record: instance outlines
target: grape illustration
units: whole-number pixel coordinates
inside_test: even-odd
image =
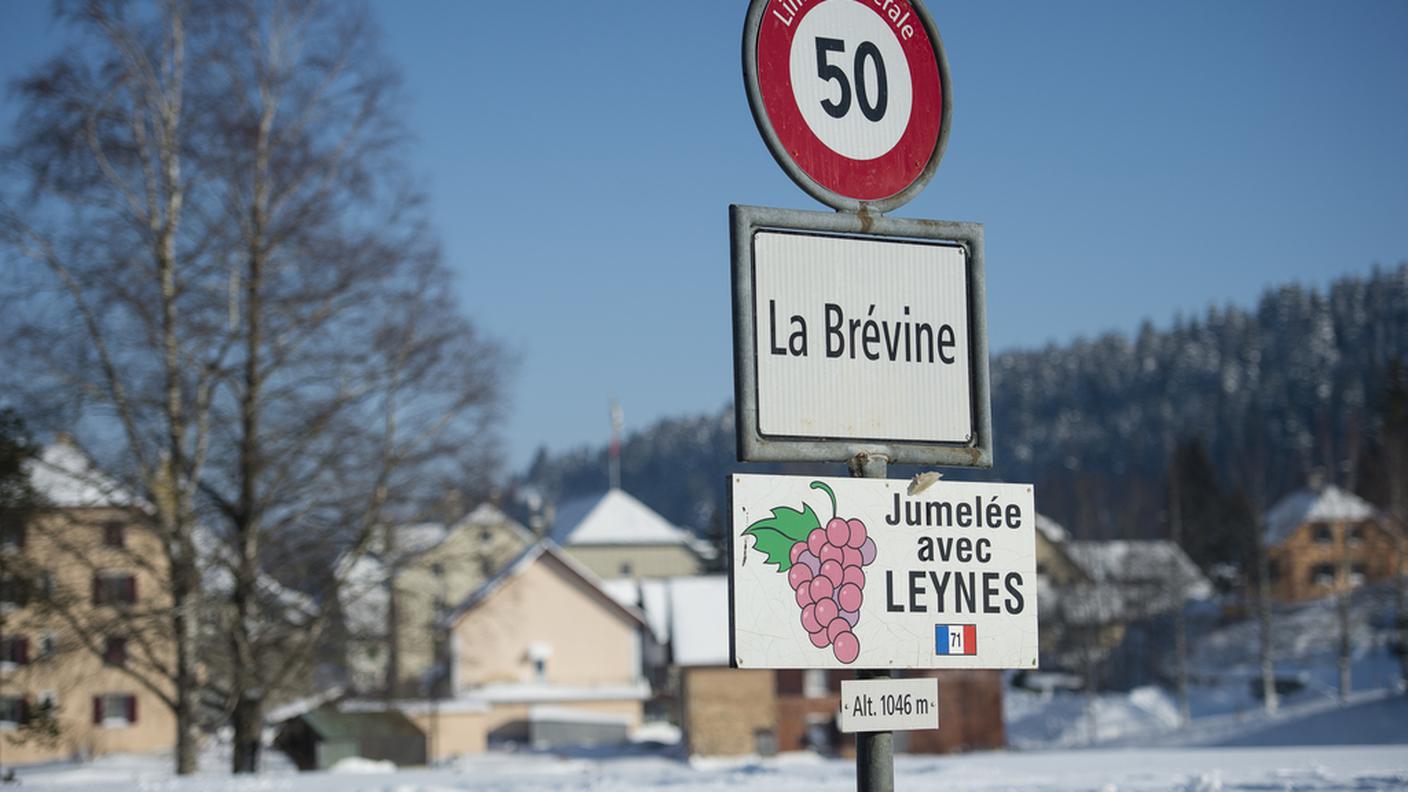
[[[773,508],[771,517],[753,523],[743,533],[753,536],[755,549],[766,556],[765,563],[775,565],[786,577],[800,611],[800,625],[816,649],[830,647],[838,662],[849,664],[859,658],[860,642],[854,631],[859,623],[866,579],[863,569],[874,561],[878,550],[863,521],[839,517],[835,492],[825,482],[813,481],[810,488],[825,491],[829,498],[833,516],[824,525],[810,505],[804,504],[800,511],[783,506]]]
[[[851,663],[858,657],[860,648],[858,640],[852,632],[843,632],[835,637],[832,642],[834,654],[838,661],[847,664]]]

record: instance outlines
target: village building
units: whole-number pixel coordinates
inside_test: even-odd
[[[1264,539],[1274,598],[1287,603],[1319,598],[1365,584],[1390,579],[1397,574],[1399,546],[1393,522],[1365,500],[1336,486],[1313,482],[1279,500],[1266,514]]]
[[[395,526],[385,531],[371,551],[345,563],[352,565],[338,599],[347,633],[346,662],[349,686],[356,693],[398,697],[446,696],[449,692],[449,652],[444,624],[450,610],[535,542],[529,531],[491,504],[485,502],[452,524],[428,523]]]
[[[153,690],[138,680],[136,672],[152,683],[163,679],[152,667],[171,663],[174,653],[165,583],[168,576],[163,546],[144,518],[145,506],[103,473],[71,442],[62,438],[25,465],[32,486],[43,505],[30,516],[0,514],[0,689],[0,763],[11,765],[120,752],[145,753],[171,749],[175,741],[175,717],[161,696],[172,697],[170,690]]]
[[[550,537],[571,556],[601,578],[662,578],[695,575],[700,573],[713,550],[689,531],[673,525],[656,512],[623,490],[614,488],[602,494],[569,501],[558,508],[550,529]]]
[[[365,699],[344,701],[336,709],[345,714],[398,711],[421,731],[430,762],[483,752],[492,744],[512,744],[542,748],[622,743],[640,724],[650,689],[642,670],[642,643],[650,629],[642,612],[618,602],[606,590],[598,577],[546,538],[531,545],[452,608],[444,620],[448,653],[448,696],[385,700]],[[290,740],[303,739],[309,724],[286,723]],[[305,745],[300,751],[305,757],[318,755]]]
[[[730,668],[727,578],[720,575],[670,581],[672,662],[679,668],[680,723],[687,752],[693,756],[761,754],[809,749],[825,753],[851,754],[854,750],[854,736],[839,733],[835,721],[840,704],[840,681],[854,676],[853,672],[833,670],[770,670]],[[938,679],[941,729],[894,733],[895,750],[916,753],[941,753],[1004,747],[1002,673],[990,670],[905,672],[906,677],[932,676]]]

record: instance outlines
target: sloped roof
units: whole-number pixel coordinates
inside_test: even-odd
[[[467,597],[451,614],[450,624],[457,624],[467,613],[480,605],[512,579],[522,574],[536,562],[545,556],[557,562],[559,567],[578,579],[598,594],[604,603],[620,612],[628,619],[648,629],[649,623],[639,609],[622,603],[603,587],[603,583],[594,573],[571,558],[549,539],[543,539],[532,545]]]
[[[1064,542],[1069,538],[1069,534],[1063,526],[1054,520],[1039,512],[1036,517],[1036,528],[1050,543],[1057,544]]]
[[[663,644],[669,641],[669,579],[657,579],[618,578],[602,582],[603,589],[620,603],[643,611],[657,642]]]
[[[1136,587],[1162,587],[1172,591],[1175,585],[1180,585],[1185,599],[1204,599],[1213,595],[1211,584],[1196,565],[1176,543],[1166,540],[1117,540],[1113,541],[1073,541],[1065,545],[1071,559],[1083,569],[1096,584],[1109,584]]]
[[[578,545],[684,545],[693,548],[693,535],[671,524],[660,515],[634,497],[619,489],[612,489],[606,493],[570,501],[559,508],[550,532],[552,540],[563,547]]]
[[[1373,506],[1358,496],[1332,485],[1328,485],[1317,489],[1307,488],[1295,491],[1280,500],[1267,511],[1265,541],[1271,545],[1278,544],[1288,538],[1301,525],[1314,522],[1355,522],[1373,518],[1377,513]]]
[[[26,460],[25,465],[33,489],[49,505],[62,508],[85,508],[126,507],[141,504],[114,479],[100,470],[84,452],[66,438],[44,446],[38,458]]]

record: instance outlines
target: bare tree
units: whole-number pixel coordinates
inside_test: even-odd
[[[209,326],[207,223],[188,208],[203,188],[186,165],[188,55],[192,46],[184,4],[173,0],[144,15],[118,1],[59,4],[58,15],[84,43],[37,69],[17,86],[22,105],[15,144],[3,157],[9,172],[0,181],[25,190],[0,195],[0,249],[8,266],[5,329],[10,393],[46,407],[70,427],[86,429],[117,473],[152,506],[142,514],[161,541],[170,597],[164,610],[175,655],[171,664],[142,678],[175,713],[177,772],[193,772],[196,760],[196,645],[200,592],[194,543],[195,483],[201,476],[210,438],[209,411],[224,352]]]
[[[1174,605],[1175,669],[1175,684],[1179,713],[1180,728],[1187,728],[1191,719],[1188,684],[1188,652],[1187,643],[1186,588],[1181,569],[1177,569],[1168,581],[1172,587],[1171,598]],[[1174,461],[1170,463],[1168,476],[1169,492],[1169,521],[1170,541],[1181,550],[1183,543],[1182,497],[1180,483],[1180,472],[1176,463],[1177,454],[1175,450]]]
[[[458,314],[439,255],[423,222],[420,197],[401,180],[403,143],[395,72],[378,52],[375,28],[362,7],[309,0],[232,1],[213,4],[205,21],[225,40],[241,42],[212,57],[202,162],[221,190],[230,274],[236,364],[214,402],[222,439],[201,490],[223,518],[233,581],[228,622],[236,773],[257,770],[263,712],[270,694],[308,670],[328,626],[327,609],[288,624],[287,603],[261,595],[260,576],[288,577],[284,548],[321,542],[364,552],[382,525],[408,516],[439,496],[438,486],[486,468],[488,430],[497,409],[503,355]],[[326,564],[311,577],[314,596],[330,602],[346,567]]]
[[[256,770],[266,702],[306,681],[330,623],[341,567],[330,562],[338,551],[364,552],[379,526],[412,516],[447,485],[486,476],[505,355],[460,315],[416,192],[405,181],[396,74],[378,51],[375,27],[361,6],[312,0],[214,0],[193,14],[178,0],[136,9],[116,0],[61,6],[61,18],[96,41],[91,55],[60,57],[22,84],[21,138],[11,154],[29,193],[9,196],[0,212],[0,231],[16,275],[5,328],[32,404],[67,405],[54,421],[86,427],[148,503],[170,567],[170,625],[179,658],[167,680],[154,680],[178,715],[178,769],[195,769],[196,618],[201,603],[195,525],[208,518],[207,555],[219,568],[213,626],[225,652],[205,653],[206,685],[234,723],[236,772]]]
[[[1396,644],[1399,655],[1401,683],[1404,691],[1408,693],[1408,375],[1402,363],[1389,367],[1382,418],[1381,435],[1383,469],[1381,478],[1386,489],[1384,500],[1390,516],[1388,522],[1394,534],[1397,560],[1395,583]]]

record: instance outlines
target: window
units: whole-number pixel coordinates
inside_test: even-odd
[[[619,574],[622,577],[630,577],[633,573],[633,566],[629,561],[620,563]]]
[[[1350,584],[1356,586],[1363,585],[1367,580],[1367,569],[1365,565],[1361,563],[1356,563],[1351,566],[1350,573]]]
[[[109,693],[104,695],[93,697],[94,724],[107,728],[122,728],[137,722],[137,704],[135,696],[122,693]]]
[[[545,681],[546,677],[546,658],[538,657],[532,659],[533,677],[535,681]]]
[[[0,606],[15,608],[23,607],[29,600],[29,587],[24,579],[12,573],[7,573],[6,569],[0,568]]]
[[[1333,532],[1329,525],[1321,523],[1313,524],[1312,531],[1313,542],[1320,544],[1329,544],[1333,542]]]
[[[1335,580],[1335,570],[1333,564],[1316,564],[1310,571],[1309,579],[1311,584],[1322,586],[1329,586],[1333,584]]]
[[[24,698],[13,696],[0,696],[0,729],[11,730],[27,721],[27,707]]]
[[[108,665],[115,666],[124,666],[126,662],[127,658],[126,646],[127,642],[125,638],[118,638],[110,637],[106,639],[103,655],[103,662]]]
[[[58,708],[58,701],[57,692],[50,690],[46,690],[38,693],[32,707],[27,709],[25,715],[27,719],[53,720],[57,714]]]
[[[1347,536],[1347,543],[1356,546],[1362,544],[1364,540],[1364,525],[1355,525],[1349,529]]]
[[[39,643],[39,657],[44,658],[51,657],[57,653],[57,639],[55,634],[51,632],[46,632],[41,635]]]
[[[23,548],[25,544],[26,527],[22,518],[18,513],[7,511],[0,511],[0,548],[7,547]]]
[[[827,696],[827,674],[826,670],[811,669],[803,671],[802,684],[802,696],[809,698],[819,698]]]
[[[128,604],[136,602],[136,579],[132,574],[116,572],[102,572],[94,575],[93,582],[93,604],[98,605],[123,603]]]
[[[8,664],[14,666],[26,665],[29,661],[28,646],[28,639],[23,636],[5,636],[0,638],[0,665]]]
[[[125,527],[123,523],[114,521],[103,523],[103,543],[106,547],[115,548],[121,548],[125,546]]]

